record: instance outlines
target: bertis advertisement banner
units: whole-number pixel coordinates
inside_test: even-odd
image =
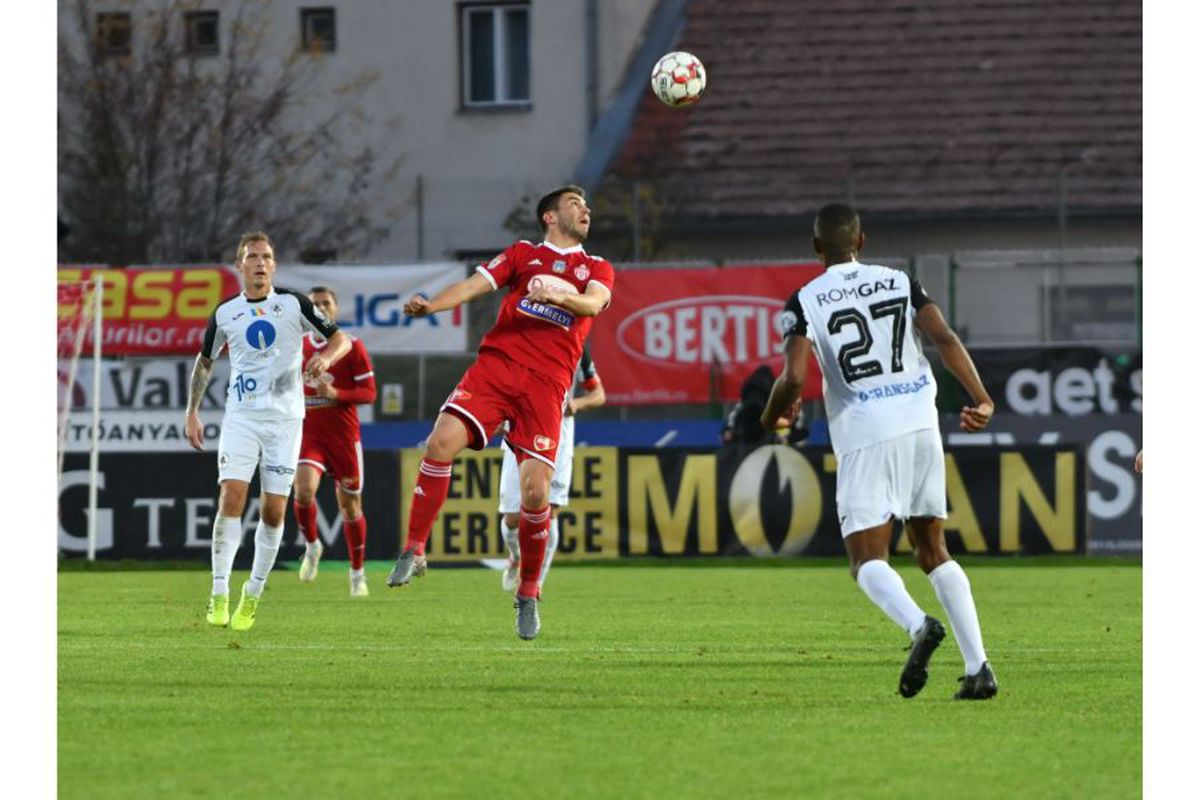
[[[105,453],[101,458],[98,484],[97,557],[103,559],[160,559],[208,561],[218,493],[216,452],[212,450],[204,453]],[[364,512],[368,521],[367,559],[395,559],[399,527],[396,496],[398,459],[393,452],[364,452]],[[87,552],[88,455],[68,453],[59,490],[58,545],[65,557],[83,556]],[[338,507],[331,480],[322,480],[318,496],[318,529],[328,549],[326,558],[347,559]],[[243,519],[246,533],[237,560],[238,569],[248,567],[253,554],[253,534],[258,520],[260,492],[257,477],[252,482]],[[289,505],[279,562],[299,560],[304,548]]]
[[[598,318],[592,333],[592,352],[598,354],[609,404],[642,405],[739,400],[742,383],[755,369],[766,363],[777,375],[782,367],[781,317],[787,297],[824,270],[818,263],[729,265],[723,267],[626,269],[619,272],[611,306]],[[821,396],[821,377],[814,357],[810,363],[803,397],[811,400]]]
[[[839,556],[845,554],[836,515],[836,460],[828,449],[775,446],[720,449],[579,447],[576,451],[570,502],[560,510],[560,548],[556,560],[607,559],[631,556]],[[1085,479],[1083,456],[1075,446],[1025,446],[1009,448],[950,448],[946,454],[948,508],[947,541],[952,552],[986,554],[1081,553],[1086,545]],[[498,449],[464,453],[455,461],[447,502],[435,523],[428,546],[433,561],[466,561],[505,557],[497,510],[501,457]],[[422,451],[402,450],[401,519],[406,519]],[[907,552],[910,546],[897,527],[894,543],[896,552]]]

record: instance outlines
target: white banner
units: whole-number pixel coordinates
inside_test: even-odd
[[[162,357],[156,358],[102,361],[100,382],[101,390],[100,404],[102,409],[151,410],[177,410],[181,413],[186,408],[194,357]],[[206,395],[201,404],[201,409],[223,409],[230,376],[230,362],[223,356],[215,360]],[[77,368],[72,396],[72,406],[75,410],[92,408],[93,359],[81,359]],[[60,360],[58,385],[60,408],[64,402],[69,372],[67,362]]]
[[[276,278],[278,284],[304,293],[315,286],[328,286],[337,294],[339,309],[338,325],[361,339],[371,355],[409,353],[462,352],[466,350],[467,315],[465,307],[420,319],[407,318],[401,308],[413,294],[422,293],[430,297],[442,289],[467,277],[467,269],[460,261],[430,264],[330,266],[320,265],[281,265]]]
[[[101,453],[118,452],[149,452],[192,451],[184,431],[184,414],[182,410],[156,411],[122,409],[118,410],[102,410],[101,415],[99,437]],[[67,423],[64,448],[65,452],[85,452],[90,450],[92,417],[91,412],[72,412]],[[220,435],[223,413],[219,410],[202,410],[200,416],[204,425],[205,449],[215,452]]]

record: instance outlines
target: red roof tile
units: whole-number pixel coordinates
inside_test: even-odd
[[[866,212],[933,215],[984,212],[1051,213],[1057,206],[1061,171],[1067,169],[1066,185],[1072,213],[1134,211],[1141,207],[1141,6],[1130,0],[1088,0],[884,2],[880,0],[691,0],[679,48],[697,54],[708,68],[708,86],[701,104],[683,111],[666,108],[647,90],[626,141],[609,175],[654,177],[674,214],[697,218],[793,215],[848,196]]]

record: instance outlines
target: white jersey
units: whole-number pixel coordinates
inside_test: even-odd
[[[302,379],[302,342],[305,332],[311,330],[328,339],[338,328],[306,296],[287,289],[271,289],[265,298],[249,301],[243,292],[224,301],[210,315],[201,352],[205,358],[215,359],[227,343],[232,367],[225,409],[227,415],[237,414],[259,419],[302,419],[305,414]]]
[[[780,321],[784,336],[805,334],[811,341],[824,378],[824,397],[833,449],[837,457],[916,430],[937,429],[936,382],[922,349],[914,322],[917,311],[930,300],[918,282],[901,271],[883,266],[851,262],[833,265],[790,297]]]

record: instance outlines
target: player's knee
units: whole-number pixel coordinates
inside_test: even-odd
[[[239,482],[227,481],[221,483],[219,502],[220,515],[227,517],[240,517],[245,509],[248,486]]]
[[[344,520],[349,521],[355,520],[362,516],[362,508],[361,495],[344,494],[339,496],[339,506]]]
[[[315,496],[315,490],[308,487],[301,487],[297,484],[294,494],[295,502],[302,506],[310,505],[314,502]]]
[[[519,524],[519,514],[515,513],[505,513],[503,516],[503,522],[506,527],[510,529],[518,528]]]
[[[548,487],[542,486],[537,481],[528,481],[522,490],[522,502],[524,506],[528,508],[539,509],[547,506],[548,496]]]

